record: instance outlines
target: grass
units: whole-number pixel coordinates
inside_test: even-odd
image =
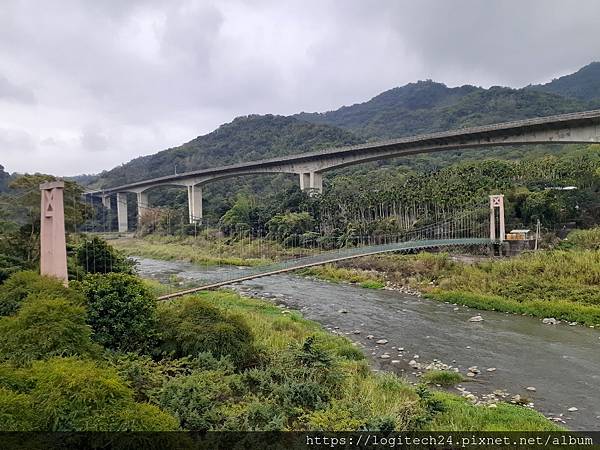
[[[297,249],[288,249],[275,242],[261,239],[229,242],[222,238],[202,236],[197,238],[191,237],[147,236],[143,238],[123,238],[110,241],[111,245],[123,251],[130,256],[137,256],[165,260],[181,260],[202,265],[220,265],[253,266],[267,264],[276,260],[300,256],[308,254],[309,250]]]
[[[387,255],[371,256],[343,262],[335,265],[314,268],[308,273],[331,281],[347,281],[359,283],[368,283],[385,279],[394,284],[407,285],[420,290],[429,298],[460,304],[479,309],[492,310],[543,317],[549,317],[596,326],[600,325],[600,227],[589,230],[572,232],[556,249],[525,253],[518,257],[501,260],[491,260],[475,263],[454,262],[447,254]]]
[[[476,308],[532,315],[538,317],[550,317],[592,325],[600,324],[600,251],[584,250],[554,250],[523,254],[519,257],[508,260],[489,262],[463,266],[444,279],[440,280],[438,285],[427,294],[432,298],[462,304]]]
[[[427,429],[472,431],[479,430],[556,430],[560,429],[537,412],[514,405],[502,404],[493,410],[484,406],[475,406],[454,395],[437,392],[432,394],[442,405],[441,411],[430,417],[416,389],[401,378],[391,373],[375,373],[370,371],[362,353],[347,338],[328,333],[317,323],[304,318],[297,312],[283,313],[281,309],[266,301],[246,298],[230,291],[200,292],[193,297],[202,299],[228,312],[242,315],[255,337],[256,344],[267,352],[277,352],[301,343],[308,337],[314,337],[323,348],[338,356],[342,362],[344,374],[342,388],[335,393],[335,397],[326,409],[315,411],[303,419],[312,429],[343,430],[357,429],[360,423],[356,418],[356,411],[360,411],[360,417],[367,415],[392,418],[398,430],[417,429],[424,423]],[[445,375],[428,375],[438,380],[451,378]]]
[[[453,386],[464,381],[463,376],[459,373],[451,371],[445,370],[432,370],[425,373],[421,378],[425,384],[439,385],[445,387]]]
[[[510,405],[506,403],[498,403],[496,409],[485,406],[473,406],[468,400],[443,392],[436,392],[434,397],[445,405],[445,410],[434,417],[431,422],[425,425],[424,429],[431,431],[527,431],[539,430],[542,425],[546,431],[559,431],[563,429],[543,418],[546,423],[540,424],[541,415],[529,408]]]
[[[385,286],[383,275],[373,271],[351,268],[338,267],[332,264],[324,264],[326,265],[310,267],[296,272],[304,276],[310,276],[336,283],[345,282],[358,284],[362,287],[374,289],[379,289]]]

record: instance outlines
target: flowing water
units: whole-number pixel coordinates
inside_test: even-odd
[[[549,416],[562,418],[568,428],[576,430],[600,430],[600,330],[563,324],[545,325],[538,319],[495,312],[479,311],[416,297],[393,291],[364,289],[346,284],[336,284],[289,275],[278,275],[244,282],[240,288],[302,311],[304,316],[359,343],[377,368],[401,373],[411,379],[414,371],[406,363],[417,355],[420,362],[439,360],[459,368],[464,375],[470,366],[477,366],[482,372],[471,381],[461,385],[479,396],[500,389],[525,396],[533,401],[536,409]],[[204,268],[188,263],[140,259],[138,268],[141,276],[171,283],[173,274],[186,282],[212,281],[223,271],[231,272],[232,268]],[[469,322],[469,318],[479,314],[485,319],[481,322]],[[375,345],[377,339],[388,339],[387,345]],[[390,353],[391,359],[380,359],[382,353]],[[392,350],[392,346],[405,348],[402,352]],[[535,387],[535,392],[527,391],[526,387]],[[366,335],[373,335],[375,339],[367,339]],[[393,358],[402,362],[392,364]],[[496,368],[492,373],[485,369]],[[567,411],[576,406],[577,411]]]

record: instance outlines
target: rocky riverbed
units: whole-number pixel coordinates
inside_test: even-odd
[[[566,324],[544,324],[539,319],[495,312],[473,310],[467,307],[428,300],[396,290],[363,289],[345,284],[336,284],[289,275],[280,275],[246,282],[232,287],[247,296],[266,299],[279,305],[283,314],[299,309],[306,318],[319,322],[332,332],[348,337],[370,357],[375,369],[393,371],[416,383],[427,370],[438,369],[459,371],[466,381],[448,389],[477,403],[492,407],[503,400],[535,408],[551,419],[575,430],[600,430],[600,332],[584,327],[571,327]],[[184,281],[208,281],[222,268],[205,270],[188,263],[140,260],[140,274],[163,281],[175,274]]]

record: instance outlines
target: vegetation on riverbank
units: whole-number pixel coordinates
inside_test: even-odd
[[[267,302],[244,298],[228,291],[206,292],[158,305],[136,276],[114,273],[93,275],[65,290],[58,282],[31,274],[0,286],[3,300],[18,295],[17,310],[0,319],[0,419],[0,429],[7,430],[208,430],[413,430],[428,428],[439,430],[469,430],[492,429],[550,430],[558,428],[533,410],[505,405],[494,409],[472,405],[468,401],[420,387],[416,389],[392,374],[371,372],[362,353],[345,338],[328,333],[317,324]],[[458,416],[468,410],[482,427],[474,429]],[[48,298],[37,288],[44,283],[58,298]],[[116,340],[107,328],[122,334]],[[51,341],[44,331],[52,326]],[[46,351],[37,351],[42,343]]]
[[[567,239],[560,244],[558,249],[526,253],[518,257],[504,260],[491,260],[474,263],[466,263],[452,260],[447,254],[391,255],[367,257],[341,263],[337,266],[312,268],[310,274],[327,280],[338,281],[342,280],[351,281],[358,277],[364,282],[370,276],[373,281],[385,280],[393,285],[407,285],[423,292],[430,298],[469,306],[474,308],[532,315],[536,317],[548,317],[591,325],[600,324],[600,251],[596,250],[600,245],[600,227],[588,230],[579,230],[570,234]]]
[[[201,265],[219,265],[252,266],[266,264],[279,259],[306,255],[310,250],[293,248],[287,248],[273,241],[262,239],[228,241],[222,238],[206,236],[192,237],[179,237],[151,235],[143,238],[123,238],[111,241],[111,245],[125,252],[129,255],[166,260],[179,260],[186,261]]]

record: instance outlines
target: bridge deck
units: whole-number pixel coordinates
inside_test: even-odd
[[[434,240],[412,241],[342,249],[326,252],[316,255],[295,259],[260,267],[243,270],[228,278],[201,286],[161,296],[157,300],[166,300],[204,290],[208,290],[244,281],[283,273],[314,266],[370,255],[407,250],[416,250],[437,247],[477,245],[484,245],[493,242],[488,238],[462,238],[458,239],[444,239]]]
[[[155,185],[174,183],[196,177],[215,176],[219,174],[238,173],[241,169],[248,170],[279,166],[288,163],[298,163],[320,159],[330,156],[341,156],[353,154],[363,154],[388,148],[422,148],[432,145],[440,145],[440,149],[445,150],[443,145],[452,142],[460,142],[465,139],[477,137],[482,138],[491,138],[513,133],[534,133],[549,129],[556,129],[562,127],[580,126],[584,124],[600,124],[600,110],[579,112],[500,123],[476,127],[458,129],[442,132],[419,135],[395,139],[366,143],[343,147],[331,148],[300,154],[240,163],[219,167],[187,172],[175,175],[169,175],[100,190],[87,192],[87,194],[96,195],[124,192]]]

